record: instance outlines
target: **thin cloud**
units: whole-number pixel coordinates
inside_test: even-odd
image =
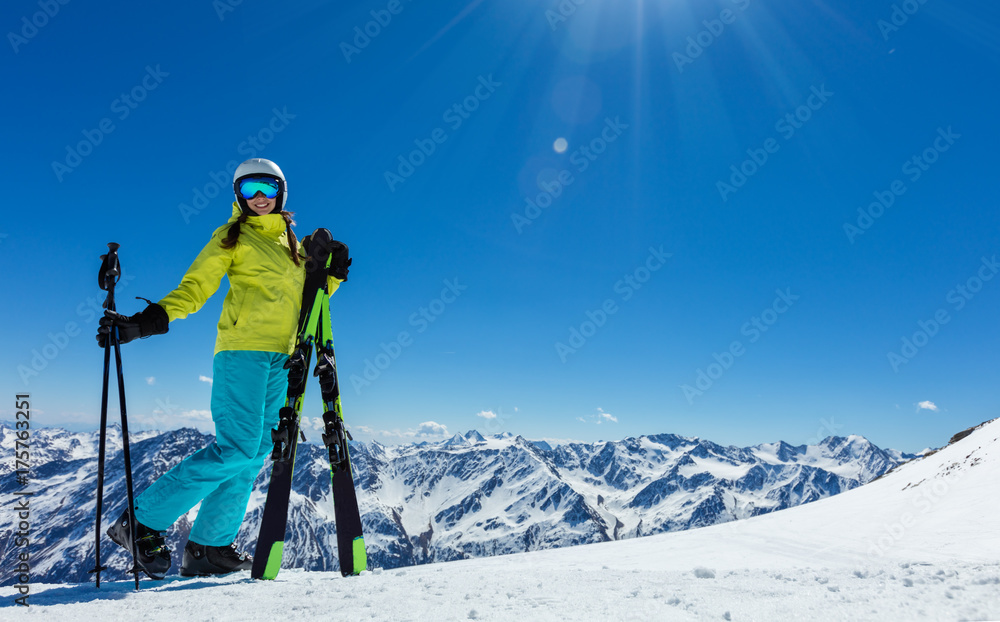
[[[181,419],[191,422],[212,422],[211,410],[204,410],[192,409],[180,413]]]
[[[154,385],[156,381],[155,377],[147,377],[146,380],[147,385]]]
[[[136,424],[141,428],[158,430],[162,431],[190,427],[195,428],[202,432],[214,434],[215,429],[210,410],[198,409],[181,410],[175,407],[171,407],[167,410],[160,408],[154,409],[151,414],[144,413],[130,414],[129,421]]]
[[[411,442],[415,439],[423,439],[446,438],[449,434],[446,426],[433,421],[427,421],[420,424],[417,429],[411,428],[404,430],[397,429],[375,431],[368,427],[371,434],[381,440],[387,442],[391,442],[395,440],[403,442]]]
[[[420,423],[415,435],[418,437],[443,437],[448,435],[447,426],[431,421]]]
[[[918,410],[927,409],[925,410],[930,410],[935,412],[939,411],[939,407],[931,401],[922,401],[917,404]]]
[[[497,414],[492,411],[481,411],[475,416],[488,420],[492,420],[497,418]]]
[[[213,378],[202,375],[199,375],[198,379],[202,382],[205,382],[211,385],[213,382]]]
[[[572,439],[552,438],[545,437],[538,439],[531,439],[534,440],[543,441],[547,443],[552,447],[555,448],[559,446],[574,444],[585,444],[585,442],[577,439]]]
[[[388,445],[408,444],[418,442],[432,442],[446,439],[451,436],[446,425],[431,421],[426,421],[421,423],[415,428],[399,429],[380,429],[364,425],[348,425],[351,432],[359,436],[364,435],[373,441]]]
[[[300,427],[303,429],[310,429],[316,431],[320,431],[325,429],[325,423],[321,417],[310,417],[304,416],[300,418]]]
[[[584,417],[576,417],[577,420],[584,423],[593,423],[597,425],[600,425],[604,423],[618,423],[618,418],[612,414],[604,411],[602,408],[597,408],[597,414]]]

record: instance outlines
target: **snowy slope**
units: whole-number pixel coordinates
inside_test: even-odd
[[[608,618],[634,620],[979,620],[1000,619],[1000,501],[995,494],[1000,473],[1000,421],[992,421],[936,453],[901,466],[879,480],[829,499],[749,519],[695,530],[553,550],[372,572],[347,580],[334,573],[283,571],[275,582],[255,583],[244,574],[217,579],[146,581],[142,592],[134,593],[128,583],[109,584],[98,591],[91,585],[63,586],[32,585],[31,610],[13,609],[14,589],[0,587],[0,606],[4,619],[38,617],[48,620],[171,620],[195,617],[204,620],[275,620],[294,614],[295,619],[364,620],[574,620]]]

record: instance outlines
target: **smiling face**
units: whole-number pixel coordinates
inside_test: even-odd
[[[255,214],[259,216],[271,213],[275,208],[277,202],[277,198],[271,199],[266,198],[262,192],[257,192],[256,196],[246,200],[249,207]]]
[[[278,204],[282,186],[281,180],[270,175],[248,175],[238,180],[237,197],[245,201],[251,215],[261,216],[273,212]]]

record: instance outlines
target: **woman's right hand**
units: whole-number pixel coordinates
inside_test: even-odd
[[[101,348],[106,347],[112,327],[118,327],[118,342],[122,344],[127,343],[135,339],[168,332],[169,318],[164,309],[155,303],[150,303],[145,310],[130,316],[124,316],[112,310],[106,310],[104,316],[100,320],[96,339]]]

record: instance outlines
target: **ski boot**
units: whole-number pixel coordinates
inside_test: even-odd
[[[251,570],[253,562],[252,556],[243,551],[239,551],[234,543],[227,546],[209,546],[198,544],[189,540],[185,547],[180,572],[181,576],[209,576],[222,575],[241,570]]]
[[[166,575],[171,565],[170,551],[165,545],[165,533],[156,531],[136,522],[136,561],[139,568],[150,578],[156,580],[162,580]],[[122,547],[131,554],[132,550],[132,540],[130,530],[130,518],[127,508],[113,525],[106,532],[110,539]]]

